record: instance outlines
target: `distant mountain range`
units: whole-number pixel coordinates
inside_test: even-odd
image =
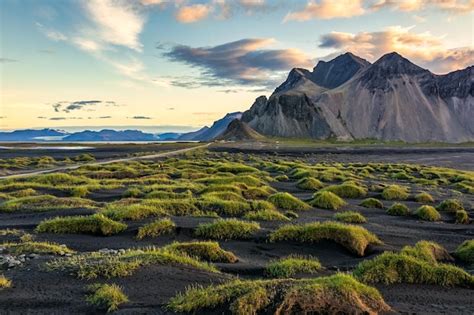
[[[242,113],[240,112],[227,113],[223,118],[222,118],[214,122],[211,127],[204,126],[204,127],[194,132],[187,133],[180,136],[178,140],[207,141],[212,140],[224,133],[228,126],[233,120],[242,118]]]
[[[474,141],[474,66],[444,75],[436,75],[418,66],[396,53],[386,54],[373,64],[350,53],[345,53],[328,62],[320,61],[312,71],[298,68],[291,70],[285,82],[278,87],[268,99],[264,96],[257,98],[251,108],[242,114],[242,121],[259,133],[268,136],[310,138],[320,139],[335,138],[343,140],[363,139],[400,140],[408,142],[425,142],[429,141],[450,142]]]

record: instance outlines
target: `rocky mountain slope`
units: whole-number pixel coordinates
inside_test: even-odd
[[[238,119],[234,119],[228,126],[224,133],[216,138],[216,140],[235,141],[254,141],[263,140],[266,138],[251,128],[245,123]]]
[[[284,83],[278,87],[268,99],[264,96],[258,97],[251,108],[242,115],[242,121],[263,135],[324,139],[332,137],[345,140],[372,138],[386,140],[400,140],[408,142],[423,142],[430,141],[453,142],[474,141],[474,66],[444,75],[436,75],[414,64],[396,53],[387,54],[372,64],[350,53],[346,53],[328,62],[320,61],[312,72],[304,69],[293,69]]]
[[[184,141],[184,140],[201,141],[207,141],[212,140],[224,133],[228,126],[233,120],[241,118],[242,114],[241,112],[235,112],[227,114],[222,118],[214,122],[210,128],[206,126],[194,132],[186,133],[180,136],[178,139]]]

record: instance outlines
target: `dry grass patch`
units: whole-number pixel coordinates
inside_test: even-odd
[[[345,223],[349,223],[360,224],[365,223],[368,221],[367,220],[361,213],[353,211],[346,211],[338,213],[334,214],[334,219]]]
[[[402,186],[396,185],[390,185],[386,187],[385,187],[382,192],[382,198],[386,200],[405,200],[409,197],[408,190],[407,188]]]
[[[364,255],[366,248],[370,245],[378,245],[382,243],[375,234],[372,233],[360,226],[350,225],[334,222],[317,222],[298,225],[286,225],[279,228],[270,234],[269,239],[270,242],[285,241],[295,241],[305,243],[316,243],[323,240],[331,240],[343,246],[351,252],[360,256]]]
[[[435,202],[434,199],[429,193],[425,192],[422,192],[415,195],[415,199],[417,202],[426,204],[429,203],[433,203]]]
[[[2,274],[0,276],[0,290],[3,289],[11,287],[12,283],[12,281],[7,278]]]
[[[9,242],[1,244],[0,246],[5,248],[8,252],[15,255],[36,253],[34,254],[51,254],[55,255],[72,254],[76,252],[72,250],[65,245],[61,245],[57,243],[51,242],[45,242],[27,241],[25,242]]]
[[[31,196],[7,200],[0,204],[0,212],[38,212],[54,210],[59,210],[77,208],[93,208],[97,207],[97,203],[91,200],[72,197],[66,198],[61,198],[50,195],[41,195],[39,196]]]

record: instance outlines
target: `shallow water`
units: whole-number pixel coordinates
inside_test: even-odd
[[[15,146],[0,146],[0,150],[51,150],[78,150],[95,149],[94,147],[80,146],[33,146],[29,147]]]

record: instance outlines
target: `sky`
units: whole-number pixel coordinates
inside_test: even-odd
[[[175,131],[189,131],[211,123],[230,112],[247,110],[259,95],[270,95],[293,67],[313,68],[319,60],[328,60],[349,51],[373,63],[385,53],[396,51],[417,64],[440,75],[474,64],[474,0],[237,0],[177,1],[155,0],[0,0],[0,129],[7,130],[44,127],[57,128],[65,127],[81,129],[93,126],[97,128],[112,126],[116,129],[129,126]]]

